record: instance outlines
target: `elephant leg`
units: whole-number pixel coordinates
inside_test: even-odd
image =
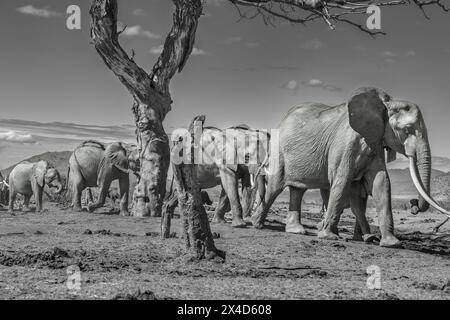
[[[11,188],[9,194],[9,200],[8,211],[10,214],[14,214],[14,205],[16,198],[17,195],[15,189],[13,188]]]
[[[42,212],[43,206],[42,207],[43,201],[43,188],[38,186],[34,192],[35,199],[36,203],[36,212]]]
[[[321,230],[319,228],[318,237],[322,239],[333,240],[337,240],[340,238],[338,234],[338,226],[340,218],[347,204],[348,206],[348,199],[350,191],[350,174],[348,168],[340,168],[337,173],[334,181],[330,190],[330,196],[329,198],[327,211]]]
[[[230,206],[230,202],[228,197],[223,187],[222,187],[219,199],[214,215],[212,222],[217,223],[225,223],[225,213],[231,210]]]
[[[262,229],[264,227],[264,223],[270,209],[273,203],[279,195],[284,189],[284,182],[281,173],[283,169],[281,167],[281,170],[273,175],[268,175],[267,191],[265,195],[265,198],[258,207],[252,219],[253,221],[253,226],[258,229]]]
[[[261,175],[260,175],[257,180],[257,184],[256,197],[255,195],[256,201],[256,208],[258,208],[264,202],[266,191],[265,176]]]
[[[239,197],[238,182],[235,174],[228,171],[221,170],[221,174],[220,172],[223,187],[229,199],[232,213],[233,214],[232,227],[239,228],[245,228],[246,224],[243,219],[243,215],[242,208]]]
[[[306,234],[305,228],[301,223],[301,206],[303,197],[306,190],[289,186],[290,194],[290,199],[289,210],[287,215],[286,220],[285,232],[289,233],[302,234]]]
[[[381,236],[380,246],[389,247],[397,247],[400,245],[400,241],[394,236],[394,223],[392,214],[391,195],[391,186],[389,176],[383,163],[377,167],[383,169],[371,170],[366,176],[368,186],[367,190],[372,190],[372,194],[375,202],[377,205],[377,211]]]
[[[72,198],[72,203],[73,211],[77,212],[81,212],[82,210],[82,205],[81,201],[83,189],[84,189],[82,177],[74,170],[72,170],[71,176]]]
[[[92,189],[88,187],[87,190],[88,203],[93,203],[94,201],[92,191]]]
[[[29,211],[29,202],[30,204],[31,195],[24,195],[24,203],[22,211],[27,212]]]
[[[242,200],[243,220],[248,219],[251,215],[251,213],[254,201],[254,196],[250,181],[251,177],[250,174],[246,174],[242,177],[241,181],[242,185]]]
[[[121,198],[120,205],[120,214],[124,216],[129,216],[130,214],[128,209],[129,189],[129,181],[128,176],[121,179],[119,181],[119,185]]]
[[[350,201],[351,210],[355,216],[356,220],[353,237],[353,240],[357,241],[361,241],[370,242],[376,240],[376,236],[370,233],[370,226],[368,222],[366,217],[367,201],[368,199],[364,189],[364,185],[360,182],[355,182],[352,186]]]
[[[330,194],[329,190],[327,189],[320,189],[321,196],[322,200],[322,210],[321,208],[322,213],[325,213],[327,211]]]
[[[103,207],[105,203],[107,194],[111,184],[111,180],[109,179],[105,179],[101,184],[99,188],[99,195],[96,203],[89,203],[88,208],[89,212],[93,212],[97,209]]]

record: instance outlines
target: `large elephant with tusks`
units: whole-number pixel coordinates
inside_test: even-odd
[[[99,187],[99,195],[96,203],[89,203],[88,208],[89,212],[92,212],[104,205],[112,181],[118,179],[121,199],[120,208],[121,215],[129,215],[128,207],[129,195],[129,176],[130,172],[137,172],[139,165],[137,146],[118,142],[104,144],[97,141],[89,140],[79,145],[73,152],[69,160],[69,167],[67,177],[68,184],[71,188],[73,197],[72,206],[75,211],[81,211],[81,194],[84,189],[90,187]]]
[[[373,196],[376,204],[381,234],[380,246],[394,247],[400,244],[394,233],[394,224],[391,205],[391,186],[386,163],[395,159],[396,152],[409,157],[411,176],[420,195],[413,212],[424,212],[429,208],[429,204],[441,211],[447,213],[430,196],[431,153],[427,130],[423,116],[418,106],[411,102],[394,100],[390,95],[377,88],[365,87],[357,90],[345,104],[330,106],[317,103],[310,103],[292,108],[280,123],[279,130],[279,165],[268,177],[268,185],[264,203],[254,215],[254,226],[261,229],[269,209],[277,197],[286,186],[290,188],[290,203],[286,226],[291,232],[306,233],[301,221],[301,201],[306,189],[323,189],[329,194],[327,212],[318,234],[319,238],[339,240],[338,229],[339,219],[344,209],[350,207],[355,215],[362,234],[371,234],[365,215],[368,196]]]

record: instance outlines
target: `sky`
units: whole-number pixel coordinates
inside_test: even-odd
[[[186,127],[195,115],[204,114],[208,125],[223,127],[245,123],[256,128],[275,128],[283,116],[292,106],[308,101],[336,104],[346,101],[352,91],[362,85],[377,86],[391,93],[395,98],[409,100],[420,106],[427,123],[433,155],[450,157],[450,128],[448,124],[450,117],[450,36],[450,15],[434,9],[427,10],[431,20],[427,20],[416,7],[382,8],[382,30],[388,33],[375,39],[346,25],[337,25],[337,30],[332,31],[321,20],[305,26],[291,25],[278,20],[275,27],[265,25],[261,19],[240,19],[236,9],[224,0],[206,0],[205,15],[200,19],[194,52],[182,73],[176,75],[170,85],[174,104],[164,123],[167,132],[180,127]],[[123,86],[107,68],[90,43],[89,16],[90,0],[1,0],[0,8],[0,152],[8,154],[0,156],[0,167],[11,163],[21,156],[30,156],[38,151],[69,150],[89,133],[94,137],[127,140],[132,139],[133,116],[131,112],[132,98]],[[119,0],[119,22],[129,27],[119,38],[126,52],[136,51],[135,61],[147,71],[151,70],[166,35],[170,29],[173,10],[172,2],[167,0]],[[68,30],[66,26],[66,8],[73,3],[82,8],[82,30]],[[83,126],[101,128],[108,136],[85,130]],[[46,136],[42,136],[44,127],[52,128]]]

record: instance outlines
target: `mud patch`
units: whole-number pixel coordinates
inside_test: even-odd
[[[112,300],[158,300],[158,299],[155,294],[151,291],[146,291],[142,292],[139,290],[135,291],[137,292],[122,294],[118,294],[113,297]]]
[[[115,271],[140,272],[145,269],[155,269],[160,262],[170,260],[170,258],[164,258],[153,252],[129,252],[123,253],[110,251],[105,249],[101,250],[68,250],[68,251],[55,247],[54,249],[34,252],[12,251],[6,251],[0,252],[0,265],[11,267],[15,266],[56,269],[63,269],[69,266],[74,265],[78,266],[82,272],[93,271],[106,271],[110,272]]]
[[[14,266],[27,266],[44,267],[52,269],[60,269],[64,268],[68,266],[68,260],[71,258],[69,253],[66,251],[55,246],[53,249],[41,252],[34,252],[12,251],[0,252],[0,265],[9,267]]]
[[[446,240],[447,235],[440,235],[424,233],[418,231],[414,232],[405,234],[397,234],[398,239],[402,241],[402,248],[409,250],[417,251],[429,254],[445,256],[450,258],[450,241]]]

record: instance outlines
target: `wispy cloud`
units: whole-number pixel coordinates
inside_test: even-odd
[[[291,80],[281,85],[280,88],[285,89],[291,91],[298,91],[300,87],[299,82],[295,80]]]
[[[229,45],[241,42],[242,41],[242,37],[238,36],[233,36],[235,37],[231,37],[227,39],[220,41],[218,42],[221,44]]]
[[[72,150],[83,141],[93,139],[104,142],[120,141],[127,142],[135,142],[134,125],[101,126],[95,125],[84,125],[69,123],[51,122],[53,123],[43,123],[39,122],[8,119],[0,119],[0,148],[2,152],[0,159],[0,168],[5,168],[26,158],[34,155],[49,151],[68,151]]]
[[[133,37],[142,36],[151,39],[160,39],[161,37],[162,36],[151,31],[145,30],[140,26],[139,25],[135,25],[135,26],[126,27],[124,31],[120,34],[127,37]],[[122,32],[123,28],[122,24],[118,24],[118,29]]]
[[[61,16],[62,14],[58,12],[50,10],[48,7],[43,8],[39,8],[35,7],[32,5],[27,5],[25,6],[19,7],[15,10],[23,14],[35,16],[37,17],[48,18]]]
[[[21,133],[11,130],[4,132],[0,132],[0,141],[14,142],[17,143],[35,143],[36,141],[33,136],[34,135]]]
[[[152,54],[158,55],[162,53],[163,49],[163,45],[159,45],[161,46],[156,46],[151,48],[149,52]],[[201,49],[194,47],[192,51],[191,55],[195,56],[202,55],[207,55],[207,52]]]
[[[407,58],[412,58],[417,56],[417,52],[414,50],[409,50],[405,52],[395,52],[393,51],[388,50],[381,52],[382,63],[386,65],[386,64],[390,64],[395,63],[399,60],[406,57]]]
[[[283,65],[275,65],[271,66],[268,66],[268,68],[272,70],[289,71],[297,71],[301,69],[301,68],[297,66]]]
[[[303,42],[302,48],[308,50],[318,50],[324,47],[325,46],[323,42],[321,40],[317,39],[313,39],[308,41],[304,43]]]
[[[300,86],[315,88],[320,88],[320,89],[332,92],[338,92],[342,91],[342,88],[328,84],[318,79],[311,79],[309,80],[300,82],[296,80],[291,80],[281,85],[280,88],[285,89],[291,91],[297,91],[302,87]]]
[[[332,85],[326,83],[319,79],[311,79],[307,81],[303,81],[302,84],[308,87],[316,88],[320,88],[324,90],[334,92],[338,92],[342,91],[342,88]]]

